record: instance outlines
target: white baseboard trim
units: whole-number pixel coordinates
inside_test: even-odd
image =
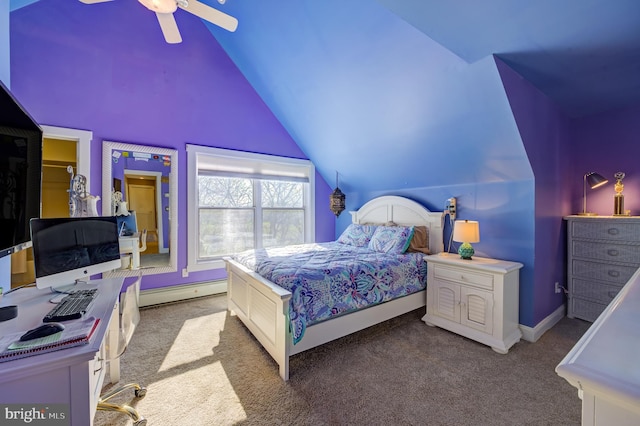
[[[223,293],[227,291],[227,280],[217,280],[190,284],[164,287],[160,288],[144,290],[140,290],[140,307],[148,306],[205,296]]]
[[[541,321],[533,328],[520,324],[519,326],[523,334],[523,340],[531,342],[536,342],[545,332],[553,327],[557,323],[565,316],[565,305],[563,304],[548,316]]]

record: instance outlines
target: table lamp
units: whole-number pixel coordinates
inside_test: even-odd
[[[462,259],[471,260],[475,252],[470,243],[476,243],[480,241],[479,236],[479,222],[466,220],[456,220],[454,224],[453,240],[457,242],[462,242],[458,252]]]
[[[587,185],[592,189],[597,188],[606,184],[608,181],[605,177],[595,172],[591,172],[585,174],[583,178],[584,182],[583,197],[583,211],[578,215],[589,216],[595,216],[598,214],[594,213],[587,212]]]

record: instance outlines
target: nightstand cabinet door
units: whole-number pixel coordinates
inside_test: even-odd
[[[497,352],[506,353],[512,345],[519,341],[522,335],[519,326],[518,308],[519,304],[519,270],[523,265],[519,263],[476,257],[471,260],[464,260],[454,254],[440,254],[424,257],[428,264],[426,313],[422,319],[427,325],[440,327],[488,345]]]
[[[608,216],[569,216],[565,218],[567,222],[567,248],[568,252],[567,277],[568,298],[567,317],[577,318],[593,322],[604,310],[640,266],[640,217]]]
[[[461,324],[488,334],[493,334],[493,293],[471,288],[463,287],[461,290]]]
[[[460,286],[445,281],[437,280],[433,283],[433,294],[435,299],[433,305],[433,314],[451,321],[459,323],[460,321]]]

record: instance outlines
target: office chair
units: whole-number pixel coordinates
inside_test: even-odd
[[[125,351],[140,320],[139,307],[139,294],[142,275],[140,271],[137,278],[133,284],[129,285],[125,292],[121,302],[121,308],[118,344],[116,348],[107,347],[107,359],[110,360],[120,357]],[[129,415],[133,421],[133,426],[146,426],[147,420],[138,413],[136,409],[126,404],[119,405],[108,402],[110,399],[128,389],[134,389],[135,397],[140,398],[144,397],[146,393],[146,389],[137,383],[129,383],[102,394],[98,402],[97,409],[103,411],[116,411]]]
[[[140,236],[140,246],[139,250],[140,252],[144,252],[147,248],[146,242],[147,238],[147,229],[143,229],[143,230]]]

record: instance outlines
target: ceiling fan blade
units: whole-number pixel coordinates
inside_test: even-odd
[[[176,22],[173,13],[156,13],[156,15],[166,42],[170,44],[174,44],[181,43],[182,39]]]
[[[93,4],[105,2],[109,2],[113,0],[78,0],[81,2],[85,4]]]
[[[235,31],[238,25],[238,21],[237,19],[214,8],[195,0],[189,0],[188,6],[184,7],[178,4],[179,7],[197,16],[231,32]]]

